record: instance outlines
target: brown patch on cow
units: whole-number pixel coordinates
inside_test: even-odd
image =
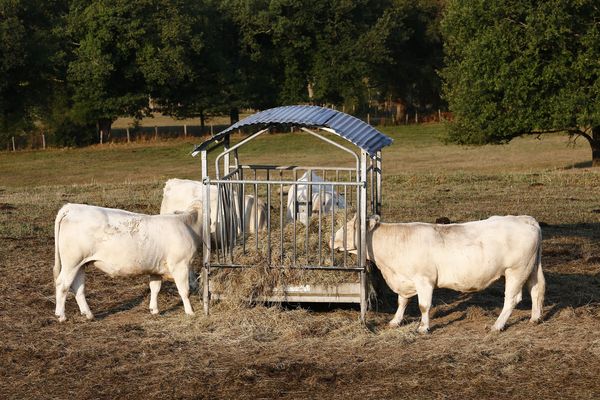
[[[452,223],[450,219],[447,217],[440,217],[436,219],[435,223],[438,224],[450,224]]]

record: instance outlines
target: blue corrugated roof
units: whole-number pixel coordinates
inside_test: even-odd
[[[384,147],[390,145],[393,140],[368,124],[353,116],[331,109],[317,106],[299,105],[283,106],[262,111],[252,115],[232,125],[198,147],[204,147],[208,144],[217,141],[236,130],[244,127],[253,126],[262,127],[279,124],[310,127],[324,127],[333,129],[337,134],[364,150],[372,156]]]

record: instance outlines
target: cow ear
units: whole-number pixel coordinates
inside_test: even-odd
[[[374,215],[372,215],[369,219],[369,230],[371,230],[375,228],[380,222],[380,216],[376,214]]]

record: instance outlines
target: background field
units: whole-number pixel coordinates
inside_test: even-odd
[[[530,301],[528,293],[511,317],[507,331],[495,335],[489,331],[503,304],[503,281],[477,294],[461,294],[444,290],[435,290],[431,335],[416,335],[419,313],[414,299],[409,306],[407,323],[396,330],[386,327],[393,309],[370,311],[366,328],[358,322],[359,309],[322,307],[310,309],[269,307],[235,308],[216,304],[210,316],[185,317],[174,285],[166,283],[159,297],[160,316],[151,316],[147,310],[149,295],[146,278],[111,279],[92,269],[88,271],[87,298],[97,318],[90,323],[79,316],[74,298],[67,299],[67,323],[59,324],[54,317],[53,258],[53,223],[55,214],[64,202],[80,202],[155,214],[159,208],[164,181],[171,177],[198,178],[200,161],[189,156],[194,143],[178,140],[155,143],[0,154],[0,260],[2,304],[0,311],[0,397],[9,399],[38,398],[345,398],[598,398],[600,394],[600,229],[600,173],[587,168],[590,152],[587,143],[570,144],[563,135],[519,139],[506,146],[465,147],[443,145],[436,139],[444,133],[443,125],[420,125],[385,131],[395,139],[393,146],[384,150],[384,221],[432,221],[443,216],[458,222],[487,217],[494,214],[530,214],[543,224],[543,263],[547,281],[544,323],[534,326],[529,324]],[[341,159],[335,152],[302,134],[271,135],[258,140],[241,155],[256,162],[308,165],[337,164]],[[202,302],[194,295],[192,305],[200,312]]]

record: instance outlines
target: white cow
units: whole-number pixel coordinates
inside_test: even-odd
[[[312,188],[312,213],[318,213],[320,209],[322,213],[329,214],[334,206],[337,209],[344,209],[346,205],[344,197],[339,195],[334,189],[332,185],[310,185]],[[298,207],[297,220],[305,225],[309,224],[306,213],[306,204],[308,197],[309,185],[297,185],[296,192],[296,199]],[[294,219],[294,186],[289,186],[287,197],[287,211],[286,215],[288,220]],[[311,172],[311,182],[324,182],[324,180],[314,172]],[[300,182],[308,182],[308,170],[297,180]]]
[[[545,289],[545,282],[541,262],[541,230],[536,220],[528,216],[495,216],[486,220],[456,224],[443,225],[420,223],[379,223],[379,216],[372,216],[368,222],[367,247],[367,258],[376,264],[388,285],[398,296],[398,310],[389,324],[395,326],[400,324],[410,297],[417,295],[422,316],[418,332],[427,332],[429,328],[429,312],[432,301],[432,292],[435,287],[447,288],[463,292],[470,292],[482,290],[501,277],[505,277],[505,298],[503,310],[492,329],[499,331],[503,329],[515,305],[521,301],[523,284],[527,282],[532,298],[531,322],[538,322],[541,316]],[[355,216],[347,225],[347,239],[346,250],[355,252],[358,239],[358,223]],[[343,249],[343,228],[336,233],[333,245],[337,249]]]
[[[94,318],[85,298],[85,265],[93,265],[112,277],[121,276],[150,275],[150,288],[151,292],[150,309],[153,314],[158,313],[157,296],[160,290],[162,278],[173,278],[183,301],[186,314],[194,315],[189,299],[189,284],[188,280],[191,262],[201,244],[202,211],[200,203],[195,203],[185,213],[166,215],[144,215],[121,210],[78,204],[67,204],[60,209],[55,220],[55,256],[54,275],[56,290],[56,314],[61,322],[65,320],[65,302],[69,287],[74,292],[81,313],[89,319]]]
[[[163,196],[161,207],[160,214],[166,214],[186,210],[192,202],[197,201],[203,202],[205,195],[205,187],[201,182],[190,180],[173,178],[167,181],[163,190]],[[260,232],[266,228],[267,218],[267,208],[265,203],[259,198],[255,205],[255,199],[253,195],[245,195],[243,209],[245,232],[250,233],[256,233],[256,226]],[[211,219],[211,233],[215,234],[217,230],[218,196],[218,188],[214,185],[210,185]],[[239,201],[235,191],[233,193],[235,209],[239,211]],[[242,226],[238,222],[237,229],[239,235],[242,231]]]

